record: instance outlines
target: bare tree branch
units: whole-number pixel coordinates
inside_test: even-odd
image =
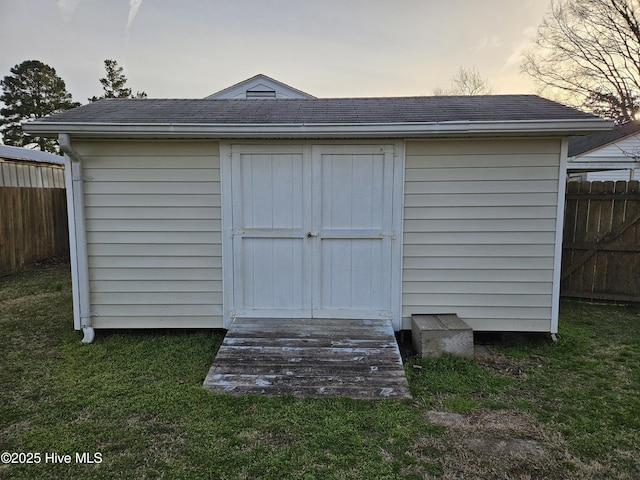
[[[640,20],[638,16],[640,0],[552,0],[550,8],[538,31],[535,48],[525,54],[521,69],[537,81],[540,92],[570,104],[613,118],[619,122],[629,121],[637,117],[640,112]]]
[[[491,94],[493,90],[486,79],[482,77],[475,67],[468,68],[460,67],[457,73],[451,79],[451,86],[447,89],[440,87],[436,87],[432,90],[434,95],[486,95]]]

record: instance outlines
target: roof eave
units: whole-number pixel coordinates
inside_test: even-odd
[[[79,137],[126,137],[223,138],[370,138],[409,138],[469,135],[499,135],[534,134],[577,135],[610,129],[613,123],[597,118],[591,119],[565,120],[472,121],[385,123],[258,124],[138,123],[93,123],[31,122],[23,125],[24,130],[31,134],[47,135],[54,136],[63,133]]]

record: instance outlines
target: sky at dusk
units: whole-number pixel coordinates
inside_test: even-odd
[[[104,59],[115,59],[122,66],[133,91],[145,91],[150,98],[201,98],[259,73],[265,74],[318,97],[397,96],[430,95],[435,87],[446,87],[460,67],[474,67],[489,81],[495,93],[535,93],[535,85],[520,70],[522,52],[529,47],[549,5],[549,0],[212,0],[0,0],[0,78],[10,74],[10,68],[26,60],[39,60],[55,68],[76,101],[87,103],[87,97],[103,94],[99,79],[104,76]]]

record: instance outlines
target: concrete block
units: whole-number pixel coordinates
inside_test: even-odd
[[[437,314],[435,315],[412,315],[412,340],[414,348],[420,357],[437,357],[447,353],[473,359],[474,353],[473,329],[455,314]]]

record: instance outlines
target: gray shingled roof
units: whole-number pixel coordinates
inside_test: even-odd
[[[616,125],[612,130],[602,132],[598,132],[590,135],[578,137],[569,137],[568,156],[571,157],[576,156],[619,140],[631,135],[640,133],[640,121],[635,121],[620,125]]]
[[[533,95],[495,95],[491,96],[463,96],[417,97],[303,99],[255,100],[177,99],[106,99],[37,120],[37,124],[75,123],[122,124],[192,124],[215,125],[252,124],[277,125],[324,124],[430,123],[462,121],[479,122],[581,120],[595,119],[594,116]]]

